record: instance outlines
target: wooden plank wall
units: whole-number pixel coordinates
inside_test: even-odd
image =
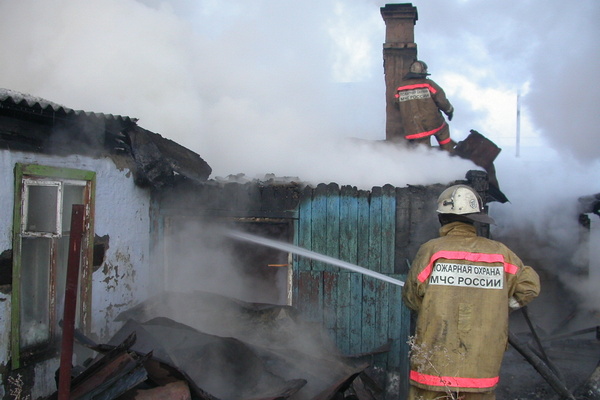
[[[357,273],[301,257],[294,257],[295,268],[294,303],[306,317],[313,322],[323,324],[342,352],[349,355],[371,352],[390,343],[390,351],[375,357],[376,364],[386,370],[396,370],[401,375],[406,376],[408,365],[408,347],[406,343],[409,332],[410,314],[401,301],[401,287]],[[355,187],[321,184],[314,188],[305,188],[301,194],[298,215],[296,245],[330,256],[403,280],[406,275],[397,273],[395,260],[396,246],[397,189],[390,185],[374,188],[370,191],[359,190]]]
[[[437,205],[437,198],[441,192],[445,189],[445,185],[439,185],[419,186],[412,186],[396,189],[396,234],[395,257],[395,272],[403,274],[408,273],[408,265],[413,259],[421,244],[433,238],[438,236],[440,227],[435,210]]]
[[[191,191],[176,192],[171,190],[160,206],[162,214],[186,214],[219,217],[268,217],[295,220],[294,245],[333,257],[403,280],[418,248],[423,242],[437,236],[439,226],[435,212],[435,200],[444,187],[440,185],[397,188],[390,185],[365,190],[334,184],[321,184],[316,187],[301,187],[293,185],[264,185],[231,183],[223,185],[202,185]],[[386,373],[393,372],[400,378],[385,385],[394,386],[391,398],[402,398],[407,389],[408,363],[408,346],[406,342],[409,334],[410,313],[402,303],[400,287],[317,261],[293,255],[293,305],[301,311],[305,319],[323,325],[345,355],[353,355],[370,352],[389,344],[389,351],[374,357],[375,365]]]

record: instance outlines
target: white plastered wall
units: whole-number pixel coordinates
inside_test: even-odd
[[[114,322],[114,318],[122,311],[146,299],[149,295],[150,269],[150,192],[135,185],[130,170],[120,170],[110,158],[93,158],[75,155],[64,157],[0,150],[0,253],[12,248],[12,227],[14,192],[14,167],[16,163],[24,163],[80,169],[96,172],[96,185],[94,229],[96,235],[100,236],[109,235],[109,244],[103,264],[92,273],[92,334],[101,340],[107,339],[119,329],[121,324]],[[3,340],[9,338],[10,326],[10,310],[11,296],[9,290],[1,290],[0,296],[0,366],[7,366],[10,358],[10,340]],[[32,398],[48,395],[47,391],[54,386],[54,371],[53,367],[45,368],[43,364],[55,365],[56,360],[50,360],[36,367],[36,375],[41,371],[52,371],[35,377],[36,382],[32,394]],[[4,395],[6,388],[0,387],[0,398]]]

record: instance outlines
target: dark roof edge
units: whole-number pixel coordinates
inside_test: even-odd
[[[66,116],[78,116],[93,117],[101,119],[122,121],[129,122],[137,122],[137,118],[133,118],[126,116],[91,112],[87,112],[82,110],[75,110],[33,95],[23,93],[13,90],[4,88],[0,88],[0,107],[21,109],[29,109],[33,112],[42,113],[51,113]]]

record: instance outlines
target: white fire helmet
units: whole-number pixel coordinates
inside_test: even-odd
[[[415,60],[411,65],[409,69],[409,72],[414,74],[429,75],[428,72],[428,67],[426,63],[422,61],[418,60]]]
[[[494,219],[482,212],[483,203],[478,193],[472,188],[466,185],[454,185],[444,190],[438,198],[437,212],[441,214],[451,214],[460,215],[477,222],[491,224],[495,224]]]

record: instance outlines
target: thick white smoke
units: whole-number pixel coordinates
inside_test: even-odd
[[[239,1],[219,2],[148,2],[101,0],[85,3],[69,0],[40,3],[29,1],[0,4],[1,33],[0,49],[11,62],[0,66],[0,86],[40,96],[72,108],[126,115],[139,118],[140,125],[175,140],[197,152],[212,166],[215,176],[243,173],[253,178],[267,173],[295,176],[310,182],[335,182],[366,187],[390,183],[401,186],[407,183],[423,184],[462,178],[471,164],[434,152],[426,156],[348,140],[353,137],[380,140],[384,138],[384,85],[381,61],[381,45],[384,35],[384,25],[377,5],[359,0],[348,5],[337,1],[292,3],[271,1],[252,3]]]
[[[385,26],[379,10],[386,2],[367,0],[284,1],[204,0],[98,0],[83,2],[75,0],[25,0],[0,2],[0,87],[26,92],[77,109],[138,117],[140,125],[174,140],[199,153],[213,168],[215,176],[243,173],[251,177],[268,173],[326,183],[330,181],[361,186],[441,183],[463,178],[470,164],[438,152],[408,152],[349,138],[381,140],[385,137],[384,83],[381,46],[385,39]],[[444,87],[456,110],[450,129],[455,140],[463,140],[471,129],[476,129],[504,148],[497,161],[499,182],[512,203],[492,207],[504,226],[538,231],[542,242],[549,243],[568,234],[578,196],[600,192],[596,171],[600,157],[599,113],[595,111],[600,87],[594,72],[600,67],[598,49],[600,2],[584,0],[571,4],[553,0],[495,2],[483,0],[414,0],[419,16],[414,32],[420,58],[428,62],[433,79]],[[521,157],[515,158],[516,93],[521,93]],[[508,231],[501,225],[497,233]]]
[[[72,108],[128,115],[139,118],[142,126],[172,138],[193,149],[219,167],[220,160],[239,159],[234,147],[249,149],[245,158],[250,166],[256,152],[286,147],[324,137],[357,137],[382,140],[384,127],[383,75],[381,53],[385,27],[378,9],[386,3],[366,0],[287,2],[272,1],[246,2],[239,0],[218,1],[98,0],[83,3],[72,0],[57,0],[41,3],[27,0],[0,4],[0,48],[5,60],[0,67],[0,86],[44,97]],[[576,157],[597,158],[599,136],[593,134],[599,118],[593,108],[599,87],[593,74],[599,63],[597,47],[599,6],[594,0],[581,1],[571,7],[557,1],[535,1],[506,4],[478,0],[413,2],[420,14],[415,28],[420,57],[429,63],[433,78],[446,88],[457,109],[452,126],[455,137],[462,140],[471,128],[477,129],[505,148],[514,144],[516,92],[521,91],[523,107],[523,146],[536,145],[539,134]]]
[[[600,35],[600,27],[596,22],[600,15],[600,3],[590,0],[569,4],[558,1],[512,1],[505,3],[477,0],[461,1],[414,2],[419,10],[419,20],[415,28],[420,57],[429,62],[433,78],[441,80],[453,89],[450,94],[464,107],[457,107],[455,126],[478,129],[504,148],[515,144],[516,95],[521,92],[523,146],[539,145],[537,138],[540,134],[561,153],[570,153],[576,159],[594,160],[599,158],[600,135],[594,134],[600,121],[600,114],[595,111],[600,85],[594,74],[600,65],[597,39]]]
[[[546,304],[533,302],[532,306],[544,309],[553,305],[557,307],[544,315],[548,317],[563,315],[556,310],[568,308],[569,301],[575,301],[582,305],[583,313],[577,315],[580,320],[573,323],[592,324],[585,310],[597,312],[600,302],[597,286],[600,273],[598,262],[593,259],[598,243],[598,235],[590,242],[586,239],[590,233],[579,221],[580,208],[579,199],[599,192],[597,172],[600,168],[600,161],[582,162],[573,158],[569,153],[563,154],[551,148],[545,148],[537,160],[524,157],[507,156],[497,167],[499,179],[510,200],[507,204],[491,203],[490,212],[498,223],[493,229],[493,236],[507,244],[528,263],[535,267],[544,276],[559,279],[561,284],[571,292],[571,297],[561,297],[549,288],[541,291]],[[598,216],[590,214],[591,218],[598,222]],[[558,323],[557,319],[549,318],[554,324]],[[599,232],[596,224],[594,236]],[[556,328],[555,324],[546,328]]]

